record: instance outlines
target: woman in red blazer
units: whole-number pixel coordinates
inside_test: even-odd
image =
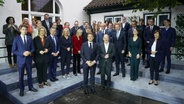
[[[72,37],[73,51],[73,73],[76,77],[77,76],[76,69],[79,74],[81,73],[80,70],[80,57],[81,59],[80,55],[80,51],[82,44],[82,32],[84,32],[80,29],[78,29],[76,35],[73,35]]]

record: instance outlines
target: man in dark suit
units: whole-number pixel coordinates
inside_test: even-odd
[[[125,30],[126,40],[126,44],[128,44],[128,31],[130,27],[130,24],[126,21],[126,17],[122,16],[122,28],[121,28],[124,32]],[[128,48],[127,46],[125,52],[124,56],[126,57],[126,54],[128,54]]]
[[[81,53],[81,57],[83,61],[83,65],[84,81],[84,92],[87,96],[89,94],[88,87],[88,80],[89,70],[90,72],[90,79],[91,91],[92,93],[96,93],[95,88],[95,76],[96,64],[98,57],[98,48],[97,44],[93,42],[94,37],[92,33],[88,33],[88,36],[87,37],[88,41],[82,44]]]
[[[170,21],[171,20],[168,19],[164,20],[164,24],[165,28],[161,29],[161,34],[164,44],[165,48],[164,46],[164,57],[161,63],[161,67],[160,72],[162,72],[164,68],[165,61],[165,57],[167,57],[167,69],[166,74],[169,74],[170,73],[171,63],[171,53],[173,49],[175,43],[176,37],[176,30],[174,28],[170,27]]]
[[[76,33],[79,28],[79,22],[77,21],[75,21],[74,24],[75,25],[71,28],[70,33],[71,36],[76,35]]]
[[[113,41],[115,48],[116,53],[115,54],[115,59],[116,69],[116,73],[112,76],[116,76],[119,75],[120,65],[119,67],[120,62],[121,64],[122,77],[125,77],[125,68],[124,57],[126,46],[126,36],[125,31],[124,31],[120,29],[120,25],[119,24],[115,24],[115,29],[116,31],[114,35],[113,36]]]
[[[139,26],[138,27],[140,31],[139,32],[139,37],[141,38],[142,44],[142,57],[143,65],[145,65],[145,43],[143,35],[146,27],[144,23],[144,19],[140,19],[139,22]]]
[[[52,82],[59,80],[56,78],[56,75],[57,61],[60,50],[60,48],[58,38],[56,35],[56,29],[52,27],[50,30],[50,36],[49,34],[48,39],[50,42],[52,47],[51,50],[50,60],[49,71],[49,77]]]
[[[26,68],[28,79],[28,86],[30,91],[37,92],[37,89],[33,88],[32,79],[32,54],[34,51],[34,47],[33,42],[31,37],[26,35],[27,33],[27,31],[28,27],[24,25],[21,25],[20,28],[20,32],[21,32],[20,36],[17,36],[14,40],[12,49],[13,53],[17,55],[17,60],[19,75],[19,80],[20,94],[18,95],[23,96],[24,96],[24,69]]]
[[[146,47],[147,59],[145,68],[149,68],[149,63],[150,53],[148,52],[149,44],[150,40],[154,39],[154,32],[155,30],[159,30],[159,27],[155,25],[154,26],[154,21],[152,18],[148,20],[148,25],[145,29],[143,37],[144,37],[144,40],[146,44]]]
[[[114,54],[115,56],[115,51],[113,43],[110,43],[109,40],[109,35],[105,34],[103,38],[104,42],[100,44],[99,49],[99,53],[100,61],[99,59],[101,66],[100,64],[101,68],[100,66],[101,70],[101,81],[102,89],[105,89],[105,75],[107,75],[107,88],[109,89],[111,85],[111,74],[113,59]]]
[[[97,33],[96,38],[96,42],[98,46],[102,43],[103,43],[103,37],[105,33],[106,30],[105,29],[106,24],[104,23],[103,23],[100,25],[100,29]],[[102,73],[101,72],[100,69],[97,73],[98,74]],[[99,67],[101,70],[100,66],[101,67],[99,62]]]
[[[113,28],[113,23],[110,22],[108,25],[108,28],[104,31],[106,32],[104,33],[109,35],[109,41],[112,42],[113,42],[113,37],[115,30]]]
[[[52,23],[53,22],[49,21],[49,14],[45,14],[44,16],[44,20],[42,21],[42,25],[46,28],[47,34],[48,37],[50,34],[50,29],[52,25]]]

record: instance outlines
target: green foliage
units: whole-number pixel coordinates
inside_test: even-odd
[[[4,2],[4,0],[0,0],[0,6],[3,6]]]
[[[169,7],[169,9],[171,9],[175,7],[177,5],[179,5],[183,3],[183,1],[181,0],[125,0],[127,1],[123,4],[125,5],[129,4],[133,4],[133,7],[136,8],[133,12],[136,12],[138,10],[142,11],[147,10],[151,12],[153,12],[156,8],[157,10],[157,12],[161,12],[163,8],[164,9],[165,7]]]
[[[176,27],[175,25],[177,35],[176,40],[175,49],[176,47],[176,56],[179,60],[180,59],[184,58],[184,43],[183,45],[184,41],[184,14],[178,14],[176,20]]]

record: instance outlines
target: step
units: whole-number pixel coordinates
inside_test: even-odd
[[[165,72],[160,72],[159,75],[159,79],[160,81],[164,81],[172,83],[184,85],[184,79],[183,74],[184,76],[184,70],[180,70],[172,69],[170,70],[170,74],[165,74]],[[141,63],[139,66],[139,77],[149,78],[148,79],[150,78],[150,68],[145,69],[143,65]],[[126,74],[130,75],[130,66],[125,66],[126,70]]]
[[[124,78],[123,79],[121,75],[113,77],[112,78],[112,88],[127,92],[132,94],[148,98],[160,101],[171,104],[184,104],[184,85],[177,84],[163,81],[159,81],[159,85],[158,86],[152,85],[148,85],[148,83],[149,79],[147,78],[139,77],[138,80],[134,81],[131,81],[129,76],[128,75]],[[98,74],[96,77],[96,81],[99,85],[100,83],[100,77]],[[113,71],[112,75],[114,73]]]
[[[38,92],[32,92],[28,91],[28,87],[25,87],[25,95],[22,97],[19,96],[19,92],[20,90],[18,89],[11,91],[8,92],[9,96],[8,98],[14,103],[17,104],[42,104],[47,103],[56,99],[59,97],[64,95],[76,89],[81,87],[82,86],[83,76],[84,75],[79,75],[77,76],[73,76],[69,79],[62,78],[61,76],[58,77],[59,81],[54,82],[50,82],[51,84],[51,86],[47,87],[47,86],[42,89],[39,89],[37,84],[34,84],[34,86],[37,90],[38,88]]]
[[[10,91],[18,88],[19,86],[19,75],[17,71],[15,72],[14,72],[6,74],[0,75],[0,81],[5,87],[4,88],[8,91]],[[32,71],[32,82],[35,83],[37,82],[37,72],[36,68],[33,68]],[[61,70],[59,66],[57,69],[57,76],[61,75]],[[24,79],[24,83],[26,87],[27,84],[27,77],[25,74]]]

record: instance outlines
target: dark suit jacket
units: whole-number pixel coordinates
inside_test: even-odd
[[[115,32],[115,30],[113,29],[107,29],[106,28],[105,33],[109,35],[110,41],[111,42],[113,42],[113,36]]]
[[[36,62],[43,63],[41,62],[45,62],[48,63],[50,58],[51,51],[52,47],[50,42],[49,42],[48,38],[45,37],[44,42],[45,40],[44,45],[43,47],[42,44],[41,40],[39,36],[38,36],[34,38],[34,42],[35,52],[35,57],[34,57]],[[43,50],[48,49],[48,53],[44,53],[42,56],[40,53],[41,50],[45,51]]]
[[[71,54],[72,44],[72,39],[70,35],[67,40],[64,36],[61,36],[60,41],[60,45],[61,43],[60,48],[61,53],[59,54],[64,55]],[[67,51],[67,48],[70,47],[70,51]]]
[[[103,43],[103,38],[104,34],[102,30],[99,30],[97,33],[96,39],[96,43],[99,45],[101,43]],[[104,31],[105,31],[105,30],[104,29]]]
[[[127,22],[126,22],[124,27],[124,29],[122,25],[122,30],[125,31],[127,32],[125,33],[127,33],[130,27],[130,24]]]
[[[115,48],[116,52],[121,52],[121,51],[126,49],[126,44],[127,46],[126,40],[126,36],[125,31],[121,30],[119,31],[121,31],[120,34],[119,38],[117,40],[116,32],[117,34],[117,30],[113,36],[113,41]]]
[[[75,27],[76,26],[73,26],[70,31],[70,35],[72,36],[77,34],[76,33],[79,28],[79,26]]]
[[[26,51],[28,51],[32,53],[35,51],[32,39],[30,36],[27,36],[27,44],[26,45],[28,46],[25,46],[21,37],[22,36],[19,36],[15,37],[13,44],[12,51],[16,56],[17,54],[17,61],[18,59],[17,64],[21,66],[22,65],[25,63],[30,63],[31,66],[32,62],[32,56],[26,56],[28,57],[23,56],[23,53]]]
[[[56,41],[56,47],[55,44],[50,34],[48,37],[48,39],[51,44],[51,53],[54,52],[52,53],[60,52],[60,46],[59,41],[57,36],[54,36]]]
[[[165,28],[161,29],[161,36],[166,48],[170,49],[168,48],[173,47],[174,47],[175,42],[176,38],[176,32],[174,28],[170,27],[169,27],[167,31],[166,30]]]
[[[160,39],[158,39],[156,45],[156,49],[157,53],[155,55],[155,60],[161,62],[163,58],[163,47],[164,49],[163,41]],[[154,42],[154,39],[150,40],[148,51],[151,55],[151,48]]]
[[[144,41],[151,41],[149,40],[154,39],[154,32],[155,30],[159,30],[159,27],[154,25],[152,32],[150,29],[150,26],[147,26],[145,29],[143,37],[144,37]]]
[[[113,43],[109,43],[108,51],[106,53],[105,48],[105,47],[104,43],[101,43],[99,47],[99,49],[98,53],[99,51],[100,63],[102,65],[98,65],[102,67],[106,64],[104,63],[107,62],[107,64],[112,64],[113,58],[114,54],[115,56],[115,51],[114,44]],[[106,59],[104,58],[106,54],[109,54],[109,58]]]
[[[91,61],[95,60],[97,63],[98,57],[98,45],[97,44],[93,42],[93,47],[91,50],[88,45],[88,41],[84,43],[83,42],[81,49],[81,57],[83,61],[83,67],[86,68],[89,66],[86,64],[86,61]]]
[[[51,35],[50,34],[50,32],[49,28],[48,28],[46,23],[44,19],[43,21],[41,21],[43,26],[46,28],[47,32],[47,36]],[[49,21],[50,29],[52,27],[52,23],[53,22]]]

